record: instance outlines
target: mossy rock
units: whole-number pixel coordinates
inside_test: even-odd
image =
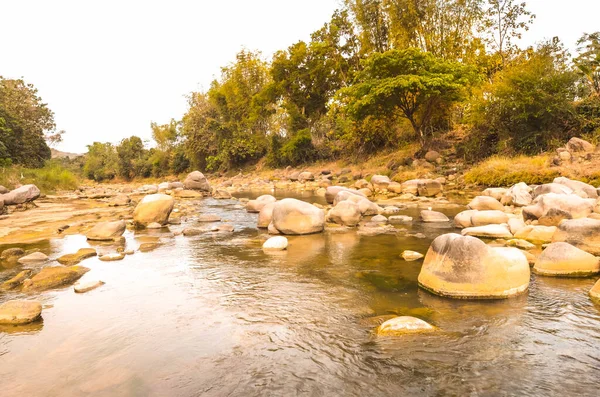
[[[69,267],[59,266],[43,268],[40,272],[30,279],[25,280],[23,284],[23,291],[42,291],[72,284],[91,269],[81,266],[71,266]]]
[[[97,255],[96,249],[91,248],[83,248],[72,254],[67,254],[60,257],[56,260],[61,264],[67,266],[72,266],[77,264],[83,260]]]

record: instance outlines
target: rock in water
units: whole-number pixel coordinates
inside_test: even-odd
[[[468,204],[468,208],[472,210],[481,210],[479,211],[488,210],[493,210],[504,211],[504,207],[499,201],[492,197],[488,196],[477,196]]]
[[[381,336],[396,336],[409,333],[417,333],[434,331],[435,327],[420,319],[408,316],[399,316],[386,321],[377,328],[377,334]]]
[[[4,194],[0,197],[3,201],[5,205],[15,205],[27,203],[33,201],[39,197],[41,193],[39,189],[35,185],[29,184],[31,185],[25,185],[13,190],[8,193]]]
[[[91,248],[83,248],[72,254],[66,254],[56,259],[61,264],[69,266],[75,265],[83,260],[97,255],[96,250]]]
[[[48,256],[40,252],[35,252],[23,257],[22,257],[18,259],[18,263],[23,264],[31,264],[40,263],[48,260]]]
[[[67,285],[72,283],[80,278],[91,269],[80,266],[73,266],[69,267],[59,266],[54,267],[48,267],[44,268],[36,275],[30,279],[24,281],[23,286],[23,291],[42,291]]]
[[[462,299],[499,299],[506,298],[520,294],[528,288],[530,276],[530,270],[528,260],[522,252],[515,248],[504,248],[490,247],[477,238],[455,234],[446,234],[438,237],[433,241],[425,258],[418,280],[420,286],[425,289],[438,295]]]
[[[247,212],[252,213],[259,213],[262,209],[265,206],[270,203],[273,203],[277,201],[275,197],[271,195],[262,195],[257,198],[258,199],[248,201],[247,205],[246,203],[246,208]]]
[[[102,261],[108,262],[109,261],[118,261],[124,259],[125,255],[124,253],[112,253],[110,254],[106,254],[99,257],[99,260]]]
[[[415,261],[424,257],[424,255],[418,252],[407,250],[401,254],[403,259],[406,261]]]
[[[263,207],[260,211],[258,216],[257,227],[260,228],[268,228],[268,225],[271,223],[273,210],[275,204],[274,202],[272,203],[268,203],[265,205]]]
[[[41,317],[42,307],[41,303],[37,301],[27,300],[11,300],[0,305],[0,324],[7,325],[18,325],[27,324],[37,320]]]
[[[491,225],[496,224],[506,224],[509,219],[507,214],[501,211],[495,210],[485,210],[481,211],[477,211],[471,215],[471,222],[475,227],[480,226]]]
[[[4,261],[15,261],[19,258],[25,255],[25,251],[21,248],[8,248],[10,249],[3,250],[1,256],[0,254],[0,259]]]
[[[7,290],[9,290],[17,287],[18,286],[32,274],[32,270],[26,269],[17,274],[16,276],[8,280],[3,283],[2,284],[0,289]]]
[[[517,207],[521,207],[529,205],[532,201],[532,197],[531,195],[532,189],[528,185],[523,182],[521,182],[511,187],[511,188],[506,191],[501,200],[502,205],[512,205]]]
[[[573,194],[564,194],[548,193],[537,198],[534,205],[527,206],[523,208],[523,217],[525,221],[530,220],[536,220],[549,215],[550,211],[555,210],[550,215],[557,217],[559,214],[561,219],[576,219],[586,217],[593,212],[595,204],[595,200],[591,199],[584,199],[577,195]],[[551,226],[558,226],[559,222]]]
[[[464,236],[469,236],[487,238],[498,238],[509,239],[513,237],[507,225],[490,224],[490,225],[481,226],[465,228],[460,232]]]
[[[109,206],[125,206],[130,204],[131,200],[129,196],[125,194],[119,194],[116,196],[110,201]]]
[[[573,190],[574,193],[584,198],[598,199],[598,194],[596,188],[586,183],[579,181],[570,179],[565,177],[558,177],[554,179],[553,183],[561,184]]]
[[[111,241],[118,238],[123,235],[123,234],[126,229],[126,222],[122,220],[121,221],[103,222],[97,224],[91,229],[87,232],[86,236],[88,240],[105,241]]]
[[[282,236],[277,236],[269,238],[263,245],[262,248],[266,250],[284,250],[286,249],[288,245],[288,241],[286,237]]]
[[[597,220],[586,218],[581,219],[563,220],[558,227],[552,238],[552,242],[566,242],[578,248],[594,255],[600,255],[600,220]]]
[[[136,207],[133,214],[133,218],[136,225],[144,227],[151,223],[155,222],[161,225],[167,224],[169,216],[174,206],[174,201],[173,197],[163,194],[151,194],[153,195],[148,195],[143,198]]]
[[[600,280],[598,280],[589,293],[591,298],[596,301],[600,302]]]
[[[422,221],[427,223],[442,222],[448,222],[450,221],[448,217],[444,214],[440,212],[428,210],[424,210],[420,212],[421,219]]]
[[[348,226],[356,226],[359,222],[361,218],[361,213],[358,204],[355,203],[349,200],[345,200],[340,202],[333,208],[329,211],[328,216],[328,220],[337,224]]]
[[[582,250],[564,242],[557,242],[548,245],[542,253],[537,259],[534,266],[534,272],[541,275],[550,276],[577,277],[585,277],[600,273],[600,260],[596,257]]]
[[[273,224],[276,229],[283,234],[296,235],[309,234],[323,232],[325,223],[325,212],[311,204],[296,199],[286,198],[276,203],[273,210]]]
[[[99,287],[105,284],[105,282],[98,280],[90,280],[92,281],[77,282],[74,286],[74,292],[79,293],[84,293],[90,291]]]
[[[186,189],[197,190],[208,192],[210,192],[210,186],[205,176],[199,171],[194,171],[189,174],[184,181],[183,184]]]

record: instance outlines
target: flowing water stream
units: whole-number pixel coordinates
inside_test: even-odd
[[[503,395],[556,396],[598,396],[600,388],[600,309],[586,295],[596,280],[543,278],[533,275],[529,291],[524,296],[502,301],[459,301],[440,298],[419,289],[416,282],[422,261],[406,262],[399,256],[406,248],[424,253],[435,236],[455,230],[448,225],[438,226],[417,223],[400,227],[399,235],[361,236],[354,232],[291,237],[287,252],[267,254],[261,249],[263,231],[255,229],[257,215],[244,212],[236,201],[205,199],[197,205],[200,213],[215,213],[237,226],[233,234],[208,234],[195,237],[172,236],[172,232],[125,232],[128,247],[136,247],[141,242],[158,237],[163,244],[153,252],[137,253],[118,262],[101,262],[95,257],[81,263],[92,269],[83,279],[103,279],[107,284],[86,294],[75,294],[71,287],[39,294],[44,306],[43,321],[24,327],[0,328],[0,396],[6,396],[366,396],[494,396]],[[439,332],[390,338],[375,337],[373,330],[378,324],[372,317],[395,314],[417,316],[439,327]],[[35,245],[53,258],[89,245],[81,235]],[[0,281],[9,278],[20,269],[0,269]],[[13,292],[0,294],[0,303],[21,296]],[[462,210],[458,207],[441,209],[451,216]],[[97,246],[99,250],[113,251],[115,247]],[[402,213],[417,216],[417,208]]]

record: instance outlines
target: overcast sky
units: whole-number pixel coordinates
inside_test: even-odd
[[[161,1],[105,0],[99,1],[83,0],[0,0],[0,75],[10,78],[23,78],[37,87],[42,98],[55,113],[56,126],[67,131],[63,142],[57,149],[73,152],[85,152],[85,146],[94,141],[118,142],[122,138],[134,135],[147,139],[151,137],[149,122],[167,123],[172,117],[180,118],[186,109],[185,93],[207,88],[219,72],[219,68],[232,61],[239,50],[244,48],[261,50],[265,57],[301,39],[306,40],[313,31],[321,27],[339,5],[339,0],[167,0]],[[600,0],[527,0],[530,10],[537,14],[537,19],[524,39],[526,45],[558,35],[571,49],[582,33],[600,30]]]

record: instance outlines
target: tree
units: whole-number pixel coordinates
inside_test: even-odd
[[[152,135],[153,139],[156,141],[157,145],[160,150],[167,151],[173,147],[178,141],[180,133],[179,132],[180,124],[181,123],[172,118],[168,124],[160,125],[156,123],[151,123]]]
[[[585,34],[578,40],[577,44],[579,47],[579,55],[574,59],[574,63],[583,79],[586,88],[590,95],[598,97],[600,96],[600,32],[596,32],[589,34]]]
[[[33,85],[25,83],[22,79],[6,79],[0,76],[0,154],[5,158],[10,159],[12,163],[35,167],[42,167],[44,162],[51,157],[51,151],[46,143],[47,133],[52,141],[60,140],[62,132],[55,133],[54,114],[38,95],[38,91]]]
[[[531,24],[536,16],[526,9],[526,2],[520,2],[513,0],[488,0],[488,6],[485,12],[485,16],[482,22],[481,29],[487,33],[486,41],[491,48],[499,53],[501,57],[503,67],[506,63],[508,54],[514,50],[514,46],[513,39],[521,39],[523,31],[528,31]]]
[[[356,120],[362,120],[370,116],[388,117],[400,112],[410,123],[415,133],[424,145],[427,137],[426,129],[436,109],[464,98],[467,86],[477,78],[473,69],[458,63],[448,62],[415,48],[402,50],[391,50],[381,54],[374,54],[365,61],[364,70],[359,74],[356,84],[340,91],[342,101],[346,104],[348,113]]]
[[[131,137],[123,139],[116,148],[118,159],[118,175],[128,180],[130,180],[137,176],[143,176],[144,172],[138,172],[139,170],[144,168],[144,153],[145,155],[144,145],[140,137],[132,136]]]
[[[376,52],[383,52],[390,49],[389,32],[390,24],[384,1],[385,0],[345,0],[345,5],[354,17],[354,22],[358,29],[361,46],[361,54],[366,56]]]
[[[87,146],[88,150],[83,170],[86,177],[96,181],[101,181],[114,178],[117,174],[118,162],[118,157],[113,145],[109,143],[94,142],[93,144]]]

